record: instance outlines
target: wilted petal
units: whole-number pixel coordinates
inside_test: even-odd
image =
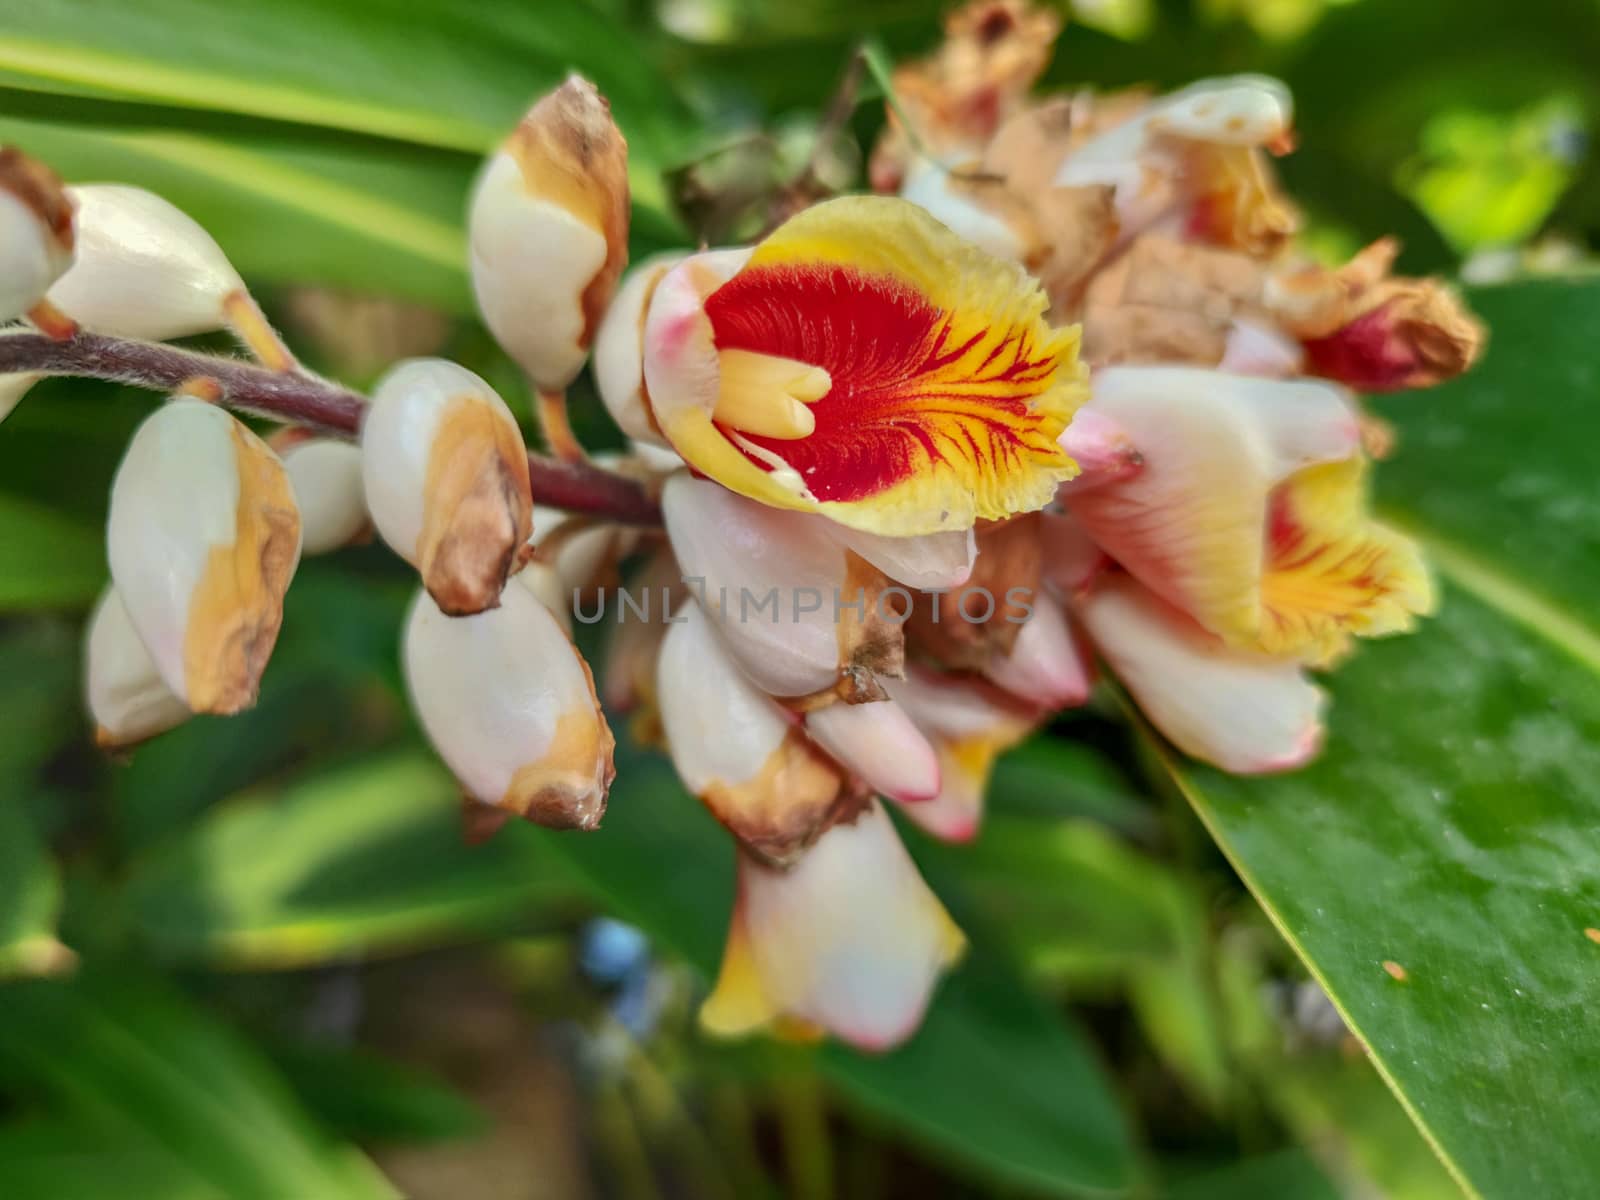
[[[86,703],[96,726],[96,743],[105,748],[129,746],[174,727],[190,717],[190,709],[167,687],[132,623],[114,587],[105,588],[89,621],[85,649],[84,680]]]
[[[776,509],[742,498],[714,483],[681,474],[667,480],[661,503],[669,538],[685,577],[705,602],[732,657],[751,680],[768,694],[796,702],[832,692],[850,699],[876,698],[876,674],[898,674],[903,656],[903,636],[891,610],[882,575],[831,538],[827,522],[809,515]]]
[[[417,596],[406,624],[403,661],[412,704],[432,743],[471,798],[555,828],[595,829],[603,815],[607,790],[613,777],[613,739],[599,708],[588,667],[556,620],[528,587],[506,587],[499,607],[467,617],[447,617],[424,591]]]
[[[811,746],[789,715],[745,678],[722,649],[714,625],[694,601],[686,602],[668,629],[658,659],[656,686],[669,752],[683,782],[750,852],[771,863],[789,863],[821,834],[845,796],[845,778]]]
[[[12,147],[0,147],[0,322],[13,320],[27,313],[72,264],[74,249],[73,209],[57,176],[49,168]]]
[[[1313,757],[1321,745],[1324,693],[1307,679],[1299,662],[1231,648],[1124,575],[1106,575],[1077,609],[1100,654],[1152,723],[1182,751],[1233,773],[1253,774],[1293,769]]]
[[[532,505],[527,456],[519,429],[503,401],[480,377],[460,366],[440,359],[413,359],[396,366],[378,382],[363,422],[361,440],[366,503],[375,526],[392,549],[419,568],[425,586],[444,611],[454,614],[478,612],[495,604],[518,552],[530,535]]]
[[[543,390],[563,390],[579,371],[626,262],[629,215],[626,143],[611,118],[608,105],[592,84],[574,75],[532,107],[501,150],[490,158],[474,190],[468,216],[473,284],[480,311],[497,340]]]
[[[624,277],[599,326],[594,345],[594,374],[596,387],[610,415],[627,436],[645,444],[659,443],[661,436],[654,423],[646,397],[644,371],[644,333],[646,316],[658,285],[668,271],[683,259],[682,253],[658,254],[636,265]]]
[[[903,803],[931,800],[940,792],[940,769],[936,752],[900,706],[890,698],[861,704],[833,704],[807,713],[803,720],[807,735],[866,784],[868,789]]]
[[[934,799],[904,806],[903,811],[912,820],[942,840],[966,842],[976,835],[982,816],[985,794],[995,761],[1006,750],[1022,741],[1037,722],[1037,710],[1019,703],[990,685],[970,677],[947,675],[911,665],[904,680],[888,681],[884,687],[936,747],[941,773],[940,791]]]
[[[1224,638],[1247,639],[1259,633],[1268,496],[1274,486],[1302,467],[1354,457],[1360,436],[1355,410],[1343,390],[1317,382],[1271,380],[1190,368],[1125,367],[1100,369],[1094,376],[1092,410],[1114,420],[1129,434],[1145,461],[1141,471],[1124,480],[1080,493],[1068,488],[1065,498],[1070,511],[1094,541],[1148,587]]]
[[[1030,704],[1049,709],[1078,706],[1087,702],[1092,686],[1090,666],[1075,640],[1065,612],[1060,603],[1046,593],[1040,592],[1031,597],[1032,611],[1023,624],[1012,648],[1008,653],[992,657],[983,670],[985,677],[1009,693]]]
[[[919,1024],[939,975],[961,954],[965,939],[918,873],[881,806],[873,802],[850,824],[835,825],[788,871],[766,868],[747,856],[740,856],[738,894],[719,983],[700,1011],[702,1024],[713,1033],[730,1036],[748,1033],[785,1018],[817,1026],[863,1049],[885,1050],[907,1039]]]
[[[105,184],[68,188],[77,209],[77,250],[74,264],[49,290],[48,299],[62,311],[96,333],[160,341],[220,329],[229,322],[229,298],[246,295],[243,282],[213,238],[189,216],[159,196],[139,188]]]
[[[1055,442],[1081,397],[1075,330],[1054,330],[1042,319],[1047,299],[1018,266],[983,254],[904,201],[852,196],[816,205],[781,226],[741,264],[694,255],[669,273],[658,286],[646,325],[645,372],[652,412],[666,437],[691,466],[735,491],[774,506],[822,513],[847,526],[896,536],[969,528],[978,518],[998,518],[1039,507],[1074,468]]]
[[[361,448],[338,439],[317,437],[291,442],[280,453],[290,480],[302,520],[303,554],[318,555],[347,545],[367,531],[369,523],[363,487]]]
[[[1028,513],[1001,523],[986,523],[976,531],[977,556],[970,577],[955,590],[916,595],[905,624],[906,641],[922,655],[947,668],[981,670],[994,656],[1011,652],[1041,578],[1040,513]]]
[[[1305,350],[1309,370],[1363,391],[1382,392],[1434,386],[1466,371],[1479,357],[1485,341],[1485,330],[1449,288],[1435,280],[1393,279],[1362,299],[1360,313],[1326,337],[1307,340]]]
[[[112,484],[107,544],[112,576],[126,609],[168,688],[196,712],[234,713],[252,704],[282,621],[282,600],[300,556],[300,522],[288,477],[281,462],[261,440],[226,412],[198,400],[177,398],[153,413],[136,431]]]

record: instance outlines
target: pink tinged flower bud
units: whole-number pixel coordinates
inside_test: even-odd
[[[415,359],[399,364],[378,382],[363,422],[361,440],[366,505],[380,534],[395,551],[419,569],[424,585],[443,611],[456,616],[494,607],[518,554],[530,536],[532,505],[527,454],[519,429],[504,401],[479,377],[461,366],[439,359]]]
[[[1125,575],[1107,575],[1081,602],[1077,610],[1102,657],[1152,723],[1182,751],[1233,773],[1256,774],[1294,769],[1313,758],[1321,746],[1324,693],[1308,680],[1299,662],[1231,648]]]
[[[251,706],[281,624],[283,598],[300,557],[301,528],[292,488],[282,463],[263,442],[225,411],[198,400],[178,397],[149,416],[135,433],[112,484],[107,546],[113,582],[166,687],[195,712],[230,714]]]
[[[314,437],[292,442],[280,452],[293,489],[302,521],[302,552],[306,555],[324,554],[350,544],[368,530],[369,523],[363,486],[362,453],[358,446],[337,439]]]
[[[991,657],[982,674],[1010,694],[1026,702],[1049,710],[1086,704],[1092,687],[1092,671],[1075,638],[1062,605],[1052,597],[1042,592],[1031,597],[1032,611],[1009,652]]]
[[[1299,343],[1272,328],[1254,321],[1237,319],[1232,323],[1227,337],[1223,356],[1218,366],[1221,371],[1239,374],[1276,378],[1287,378],[1301,373],[1305,357],[1304,350]]]
[[[835,825],[789,870],[775,870],[743,854],[739,861],[738,892],[718,982],[700,1012],[702,1025],[713,1034],[736,1037],[776,1023],[830,1033],[862,1049],[884,1051],[906,1040],[920,1023],[939,976],[961,955],[966,939],[921,878],[882,807],[874,801],[852,823]]]
[[[613,773],[613,738],[600,710],[589,669],[552,614],[523,586],[506,587],[499,607],[467,617],[447,617],[427,593],[419,593],[408,619],[404,637],[404,666],[411,702],[429,739],[471,798],[553,828],[594,830],[602,816]]]
[[[1058,440],[1063,449],[1080,465],[1080,475],[1058,486],[1058,495],[1080,492],[1133,476],[1143,467],[1143,458],[1126,430],[1102,412],[1085,407],[1079,411]]]
[[[837,695],[849,701],[881,698],[875,676],[900,674],[904,650],[903,634],[881,574],[833,540],[825,518],[771,508],[739,496],[712,482],[680,474],[667,480],[661,501],[669,538],[686,580],[704,599],[731,657],[755,684],[770,695],[798,703]]]
[[[652,446],[665,445],[649,408],[645,384],[643,354],[645,320],[658,283],[684,256],[680,254],[660,254],[638,264],[625,275],[596,333],[594,348],[594,380],[604,405],[621,430],[630,438]]]
[[[855,705],[835,704],[808,713],[803,720],[807,735],[873,791],[900,802],[911,803],[932,800],[940,791],[940,768],[937,753],[903,709],[893,699],[888,699]]]
[[[214,239],[195,221],[163,198],[142,189],[118,185],[87,185],[68,189],[77,206],[77,254],[75,263],[48,292],[50,302],[92,331],[123,337],[163,340],[215,330],[227,325],[229,297],[246,295],[244,284]]]
[[[847,799],[845,778],[811,746],[789,715],[745,678],[721,647],[714,624],[695,601],[687,601],[667,631],[657,666],[657,687],[661,716],[672,760],[684,784],[740,842],[748,852],[769,863],[789,863],[815,841]]]
[[[0,148],[0,322],[17,319],[38,303],[72,263],[75,242],[73,210],[59,179],[49,168],[10,146]]]
[[[574,75],[532,107],[501,149],[490,158],[475,186],[468,217],[473,284],[480,311],[498,341],[543,391],[564,390],[581,368],[626,261],[629,217],[626,143],[612,119],[607,102],[590,83]]]
[[[105,749],[131,746],[183,723],[192,713],[164,682],[151,656],[132,623],[114,587],[105,588],[90,619],[86,636],[84,685],[87,707],[96,727],[96,742]]]
[[[885,688],[936,748],[941,770],[941,785],[937,796],[929,801],[906,805],[902,811],[913,821],[941,840],[967,842],[976,835],[981,821],[985,794],[994,765],[1003,752],[1022,741],[1038,721],[1037,710],[1016,701],[991,685],[968,676],[947,675],[919,666],[910,666],[905,680],[886,681]]]

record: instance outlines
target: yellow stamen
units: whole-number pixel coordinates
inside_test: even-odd
[[[827,370],[790,359],[730,348],[719,353],[720,388],[713,416],[719,423],[754,435],[790,440],[808,437],[815,429],[815,417],[806,406],[824,397],[833,385]]]

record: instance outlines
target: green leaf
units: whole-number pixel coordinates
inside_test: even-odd
[[[317,963],[357,951],[367,955],[448,940],[515,916],[552,891],[538,845],[506,836],[474,849],[463,844],[455,787],[442,767],[422,755],[401,754],[333,770],[280,790],[264,789],[213,808],[186,833],[134,865],[124,899],[134,928],[164,955],[235,967],[286,967]]]
[[[0,1127],[0,1161],[9,1193],[33,1200],[88,1200],[115,1195],[120,1200],[227,1200],[223,1193],[184,1171],[162,1155],[140,1146],[137,1138],[108,1136],[106,1131],[89,1122],[62,1119],[36,1120]]]
[[[44,506],[0,492],[0,613],[86,605],[94,599],[106,577],[102,531],[74,520]]]
[[[1600,816],[1600,631],[1594,615],[1593,584],[1600,575],[1600,523],[1591,450],[1598,432],[1593,348],[1600,331],[1600,285],[1546,283],[1501,287],[1472,297],[1493,329],[1490,353],[1477,372],[1436,392],[1397,399],[1388,410],[1401,430],[1400,452],[1377,472],[1384,511],[1424,541],[1445,583],[1442,613],[1414,636],[1370,645],[1328,679],[1332,708],[1327,750],[1308,770],[1269,780],[1236,779],[1167,759],[1171,771],[1253,893],[1323,985],[1390,1085],[1463,1186],[1473,1195],[1586,1196],[1600,1172],[1600,1032],[1584,1015],[1600,962],[1600,860],[1591,847]]]
[[[837,1046],[827,1047],[819,1059],[846,1099],[861,1111],[900,1128],[938,1153],[996,1179],[1052,1195],[1118,1192],[1130,1187],[1133,1169],[1129,1130],[1082,1033],[1032,994],[1021,979],[993,954],[975,953],[941,985],[921,1031],[906,1045],[887,1055],[870,1058]],[[684,955],[709,979],[719,962],[733,891],[731,843],[701,807],[685,795],[664,760],[620,749],[618,780],[601,831],[584,837],[508,829],[507,835],[534,834],[573,866],[608,907]],[[974,934],[974,944],[997,945],[997,939],[972,929],[971,905],[942,885],[945,900]]]
[[[70,982],[34,982],[11,985],[2,992],[6,1019],[0,1023],[0,1061],[8,1067],[7,1078],[51,1097],[64,1112],[102,1132],[114,1145],[127,1145],[160,1162],[162,1170],[185,1179],[187,1191],[205,1195],[204,1187],[233,1200],[280,1200],[288,1196],[360,1200],[394,1195],[372,1165],[351,1148],[330,1141],[310,1124],[269,1068],[233,1033],[157,985],[87,972]]]
[[[343,1136],[359,1141],[419,1142],[448,1140],[481,1134],[489,1128],[489,1116],[451,1087],[412,1067],[392,1062],[369,1051],[339,1046],[300,1043],[267,1048],[271,1059],[309,1110],[320,1121]]]
[[[654,149],[670,137],[682,115],[675,98],[630,35],[582,0],[541,0],[538,5],[475,7],[434,0],[240,0],[221,7],[206,0],[151,0],[135,5],[107,5],[96,0],[40,0],[9,16],[0,39],[0,64],[15,83],[94,96],[114,96],[356,132],[414,144],[480,153],[505,135],[533,97],[575,68],[591,75],[611,100],[637,152]]]
[[[1340,1192],[1304,1151],[1287,1150],[1270,1155],[1245,1160],[1227,1167],[1192,1176],[1174,1185],[1162,1195],[1169,1200],[1339,1200]]]

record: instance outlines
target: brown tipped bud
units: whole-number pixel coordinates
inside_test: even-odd
[[[543,391],[561,391],[578,374],[627,260],[629,201],[626,142],[612,119],[607,102],[590,83],[574,75],[532,107],[502,147],[489,160],[476,185],[469,211],[472,277],[480,311],[498,341]]]
[[[1450,289],[1434,279],[1393,279],[1373,290],[1364,300],[1373,305],[1327,337],[1305,342],[1307,370],[1364,391],[1379,392],[1434,386],[1464,372],[1477,360],[1486,338],[1485,329]]]
[[[362,427],[363,477],[367,508],[381,536],[398,553],[419,568],[426,588],[443,611],[453,615],[476,613],[495,606],[518,554],[530,535],[532,505],[526,448],[510,410],[484,380],[464,368],[440,359],[416,359],[398,365],[378,383]]]
[[[274,453],[242,424],[222,410],[199,400],[177,398],[152,414],[137,430],[113,482],[108,527],[108,548],[112,577],[130,618],[167,687],[194,712],[230,714],[251,705],[281,625],[283,598],[300,557],[300,520],[286,472]]]
[[[0,149],[0,322],[20,317],[36,304],[72,263],[75,237],[72,206],[57,175],[45,165],[8,146]]]
[[[470,617],[446,617],[427,594],[419,594],[408,620],[404,640],[405,673],[413,706],[433,745],[472,798],[555,828],[593,829],[599,824],[613,775],[613,738],[600,711],[589,669],[554,617],[528,587],[507,587],[500,607]]]

